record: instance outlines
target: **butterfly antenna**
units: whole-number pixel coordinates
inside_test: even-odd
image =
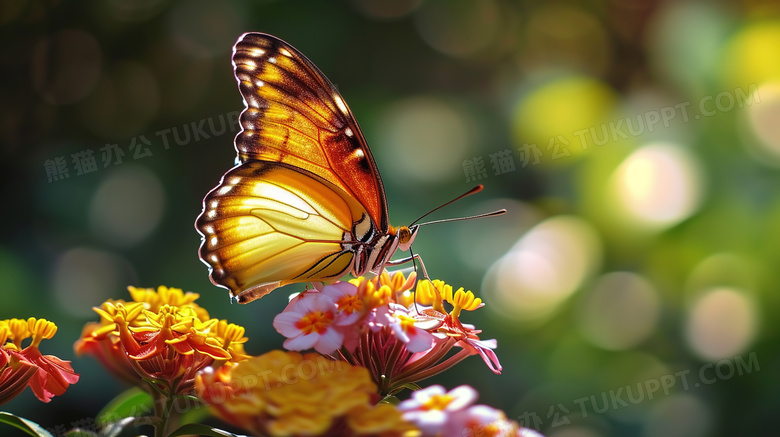
[[[502,215],[506,213],[506,209],[502,209],[496,211],[465,217],[451,218],[432,221],[419,224],[419,226],[427,225],[437,223],[456,221],[468,220]],[[434,212],[446,206],[470,195],[475,194],[483,190],[484,186],[480,184],[467,192],[439,206],[424,214],[414,221],[410,226],[415,224],[425,217]]]
[[[483,190],[484,186],[481,184],[473,188],[467,192],[427,212],[410,224],[413,225],[425,217],[434,212],[446,206],[470,195],[475,194]]]
[[[451,218],[436,220],[419,224],[418,226],[430,225],[431,224],[450,222],[459,221],[469,220],[502,215],[508,211],[506,209],[502,209],[494,211],[470,216],[462,217]]]

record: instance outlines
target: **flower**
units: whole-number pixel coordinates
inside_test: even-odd
[[[328,295],[318,292],[304,292],[294,301],[294,305],[274,318],[273,325],[276,330],[288,338],[283,345],[289,350],[304,350],[312,348],[323,354],[331,354],[343,345],[344,333],[337,329],[337,307],[334,300]]]
[[[403,412],[403,418],[416,425],[422,433],[422,437],[454,436],[483,437],[543,437],[538,432],[529,429],[520,427],[516,422],[509,420],[503,412],[485,405],[472,405],[478,396],[476,390],[469,386],[464,385],[454,388],[448,392],[441,386],[436,385],[413,392],[411,398],[400,403],[397,408]]]
[[[297,352],[272,351],[263,355],[217,369],[207,368],[197,376],[195,386],[198,397],[205,402],[216,416],[257,436],[414,436],[416,430],[402,419],[399,411],[390,404],[375,405],[377,400],[376,388],[366,369],[339,361],[334,361],[317,354],[302,355]]]
[[[184,394],[192,389],[196,373],[205,367],[230,362],[237,362],[247,358],[242,345],[248,340],[244,335],[244,328],[226,321],[210,318],[207,311],[194,302],[200,295],[160,285],[157,290],[127,287],[134,301],[110,300],[93,309],[101,316],[101,322],[87,323],[80,339],[74,346],[77,352],[92,354],[112,373],[121,379],[136,385],[144,386],[148,383],[167,395]]]
[[[69,361],[62,360],[55,356],[41,354],[39,346],[43,339],[50,339],[57,333],[57,325],[45,319],[37,319],[32,317],[26,320],[16,319],[0,320],[0,405],[4,404],[19,394],[29,385],[36,397],[40,400],[47,403],[55,396],[63,395],[68,387],[79,380],[79,375],[75,373]],[[26,347],[22,347],[22,342],[31,337],[31,342]]]
[[[469,356],[479,354],[494,373],[501,373],[501,366],[494,351],[496,340],[480,340],[478,331],[474,326],[462,323],[459,318],[463,311],[472,311],[484,306],[481,300],[462,288],[453,291],[453,287],[441,281],[417,281],[414,273],[407,275],[385,273],[372,279],[361,278],[325,286],[318,290],[308,290],[294,297],[285,310],[274,319],[274,327],[287,338],[284,347],[291,350],[305,350],[313,347],[317,351],[368,369],[383,395],[392,395],[410,385],[448,369]],[[453,307],[448,312],[444,305]],[[450,353],[456,346],[461,349]]]
[[[488,367],[496,374],[500,374],[502,369],[497,357],[493,351],[497,346],[496,339],[486,340],[480,340],[477,334],[482,333],[472,325],[460,323],[459,316],[463,310],[472,311],[485,306],[480,299],[475,297],[472,292],[459,289],[453,293],[452,287],[438,280],[431,281],[423,281],[418,283],[417,292],[420,296],[419,301],[424,304],[429,301],[433,308],[426,308],[421,311],[432,319],[442,321],[435,333],[441,338],[447,337],[454,338],[458,341],[457,345],[463,348],[471,354],[479,354]],[[450,303],[454,308],[448,313],[444,309],[444,302]]]

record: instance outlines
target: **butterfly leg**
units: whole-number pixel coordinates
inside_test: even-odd
[[[416,262],[419,261],[423,279],[428,281],[436,288],[428,274],[420,255],[412,253],[412,255],[408,257],[396,260],[389,261],[385,263],[385,266],[390,265],[399,265],[411,261],[414,263],[415,271],[417,271]],[[417,309],[417,300],[416,295],[413,300],[415,309],[419,315],[419,312]],[[416,281],[420,280],[419,274],[416,279],[414,289],[416,294]]]
[[[425,267],[421,257],[419,254],[414,254],[408,257],[400,259],[388,261],[385,264],[385,266],[394,266],[404,264],[408,262],[414,262],[415,266],[416,271],[416,262],[420,262],[420,268],[422,272],[422,278],[430,280],[430,278]]]

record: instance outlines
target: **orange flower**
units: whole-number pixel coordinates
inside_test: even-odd
[[[31,318],[27,320],[13,319],[0,321],[0,405],[4,404],[23,391],[25,387],[29,385],[38,399],[44,402],[48,402],[55,396],[63,394],[71,384],[76,383],[79,379],[79,375],[74,372],[69,361],[64,361],[52,355],[42,355],[38,347],[43,339],[50,339],[56,334],[57,326],[48,320]],[[26,347],[22,348],[22,341],[32,337],[31,343]]]
[[[98,360],[114,377],[131,385],[138,385],[143,382],[142,378],[135,370],[126,357],[124,350],[118,337],[114,336],[98,335],[97,332],[103,325],[98,322],[90,322],[85,325],[82,331],[81,338],[75,343],[74,348],[75,352],[79,355],[87,354],[92,356]]]
[[[259,436],[417,436],[415,429],[401,419],[400,412],[389,404],[374,405],[377,400],[376,387],[365,368],[331,360],[317,354],[302,355],[296,352],[273,351],[236,364],[224,366],[217,370],[207,369],[196,377],[196,390],[199,397],[208,404],[213,412],[223,420]]]
[[[247,358],[243,352],[244,328],[224,321],[210,318],[207,311],[194,302],[200,295],[162,286],[156,290],[128,287],[133,302],[109,300],[94,309],[101,317],[100,323],[87,323],[80,339],[75,345],[76,352],[91,354],[100,360],[108,370],[121,379],[134,384],[149,382],[168,395],[185,393],[191,389],[196,373],[205,367],[226,362],[236,362]]]

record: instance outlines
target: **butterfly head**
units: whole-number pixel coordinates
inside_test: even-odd
[[[403,251],[408,251],[415,239],[419,228],[419,224],[414,224],[410,226],[402,226],[397,229],[398,248]]]

